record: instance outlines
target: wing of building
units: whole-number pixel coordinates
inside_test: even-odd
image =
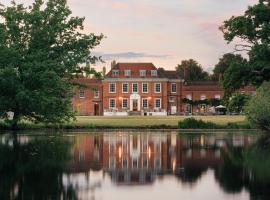
[[[152,63],[116,63],[106,75],[103,80],[81,77],[74,81],[79,84],[75,91],[75,95],[72,100],[73,109],[79,115],[93,115],[116,116],[141,115],[148,116],[163,116],[176,114],[201,113],[211,113],[211,106],[203,102],[207,100],[220,99],[225,94],[218,82],[209,81],[191,82],[187,82],[180,78],[176,71],[170,71],[156,68]],[[255,92],[255,87],[248,86],[240,89],[241,92]],[[200,102],[196,106],[188,103],[188,101],[183,101],[183,99]]]

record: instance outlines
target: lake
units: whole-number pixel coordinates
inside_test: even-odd
[[[204,199],[224,200],[231,199],[239,200],[252,199],[270,199],[270,149],[269,140],[254,132],[226,132],[206,133],[200,132],[196,133],[158,132],[132,132],[121,131],[117,132],[91,133],[84,132],[54,133],[25,133],[16,135],[10,134],[0,134],[0,199],[78,199],[101,200],[138,200],[151,199],[155,200]]]

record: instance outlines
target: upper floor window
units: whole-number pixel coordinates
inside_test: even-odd
[[[140,75],[141,77],[145,77],[146,75],[146,70],[140,70]]]
[[[171,86],[171,91],[172,93],[176,93],[177,91],[177,87],[176,83],[172,83]]]
[[[128,86],[128,83],[123,83],[122,86],[122,93],[128,93],[128,88],[129,90]]]
[[[131,70],[125,70],[124,72],[125,76],[131,76]]]
[[[142,83],[142,93],[148,93],[148,83]]]
[[[94,90],[94,98],[99,98],[99,90]]]
[[[81,98],[85,98],[85,90],[84,89],[80,89],[79,92],[79,97]]]
[[[215,95],[215,99],[221,99],[221,95]]]
[[[161,83],[155,83],[155,93],[160,93],[161,91]]]
[[[132,91],[133,93],[137,93],[138,91],[138,84],[137,83],[133,83],[132,86]]]
[[[114,77],[119,76],[119,70],[112,70],[112,74]]]
[[[157,70],[151,70],[151,76],[157,76]]]
[[[109,93],[115,93],[116,91],[116,84],[114,83],[110,83],[109,86]]]

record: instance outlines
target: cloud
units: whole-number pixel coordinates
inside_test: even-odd
[[[101,56],[104,61],[106,61],[116,59],[125,59],[142,58],[157,58],[164,59],[169,57],[169,55],[153,54],[149,54],[142,52],[129,52],[113,53],[109,53],[95,52],[94,54],[97,56]]]

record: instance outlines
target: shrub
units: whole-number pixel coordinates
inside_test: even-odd
[[[258,89],[255,96],[252,97],[245,108],[245,112],[250,123],[253,124],[259,128],[263,130],[265,130],[270,131],[270,82],[264,82]]]
[[[205,122],[201,120],[197,120],[194,118],[187,118],[182,121],[179,121],[178,123],[178,127],[182,129],[211,129],[218,128],[220,127],[216,124],[211,122]]]

